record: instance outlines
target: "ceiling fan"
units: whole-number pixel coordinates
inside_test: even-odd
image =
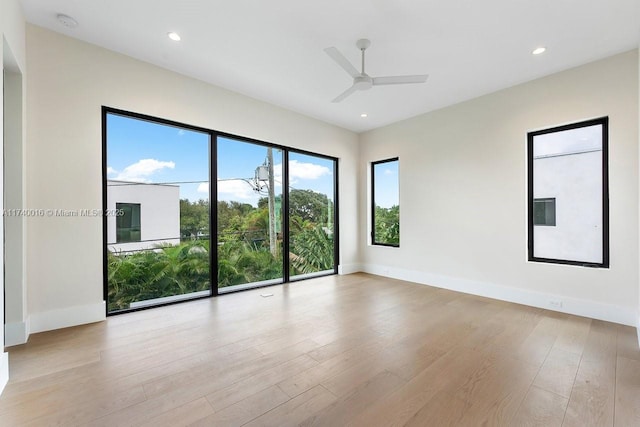
[[[372,86],[385,85],[423,83],[427,80],[428,75],[387,76],[383,77],[370,77],[365,71],[365,51],[371,44],[370,40],[366,39],[361,39],[356,42],[356,46],[361,50],[361,57],[362,71],[360,72],[334,47],[330,47],[323,50],[353,78],[353,85],[341,94],[331,101],[335,103],[340,102],[357,90],[369,90]]]

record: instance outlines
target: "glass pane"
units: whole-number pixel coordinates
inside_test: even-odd
[[[539,200],[535,200],[534,203],[533,210],[534,208],[534,225],[544,225],[545,223],[545,207],[544,202]]]
[[[598,124],[554,132],[543,133],[533,136],[533,196],[534,200],[533,255],[536,258],[600,264],[603,262],[603,124]]]
[[[209,226],[209,134],[114,114],[107,114],[107,191],[108,309],[109,313],[202,296],[210,295]]]
[[[556,224],[555,207],[555,199],[552,199],[545,201],[545,224],[549,226],[555,226]]]
[[[296,279],[334,272],[335,264],[334,256],[335,252],[334,225],[335,221],[334,186],[334,175],[335,161],[315,156],[291,152],[289,156],[289,244],[290,278]]]
[[[282,282],[283,273],[282,240],[282,170],[283,154],[280,150],[229,138],[218,138],[217,149],[218,174],[217,181],[217,217],[218,287],[221,292]]]
[[[556,226],[555,213],[555,199],[535,199],[533,208],[534,212],[534,225]]]
[[[385,245],[398,246],[400,239],[399,230],[400,226],[399,209],[399,162],[396,158],[392,160],[373,163],[372,169],[373,181],[373,201],[374,205],[372,243]]]
[[[116,209],[119,214],[116,218],[116,243],[139,242],[141,239],[140,214],[140,204],[124,203],[116,203]]]

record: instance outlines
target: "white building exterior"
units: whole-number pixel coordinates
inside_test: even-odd
[[[555,154],[534,159],[534,199],[555,198],[555,226],[534,225],[534,257],[597,263],[602,263],[603,234],[602,229],[602,151],[593,149],[580,152]]]
[[[156,184],[109,180],[107,180],[107,241],[109,250],[113,252],[130,251],[152,248],[159,244],[180,244],[180,189],[178,185]],[[139,226],[139,240],[136,233],[136,241],[126,242],[118,242],[117,235],[117,216],[112,214],[117,210],[118,205],[122,203],[140,205]]]

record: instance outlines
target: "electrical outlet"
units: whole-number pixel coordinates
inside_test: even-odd
[[[562,308],[563,306],[563,302],[560,300],[550,300],[549,303],[550,306],[554,308]]]

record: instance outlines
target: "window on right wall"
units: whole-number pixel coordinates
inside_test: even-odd
[[[605,117],[528,133],[528,257],[531,261],[609,268],[608,183],[608,118]]]
[[[386,246],[399,247],[400,242],[399,193],[399,158],[392,158],[371,163],[372,197],[372,208],[371,212],[372,218],[371,241],[373,245],[381,245]]]

